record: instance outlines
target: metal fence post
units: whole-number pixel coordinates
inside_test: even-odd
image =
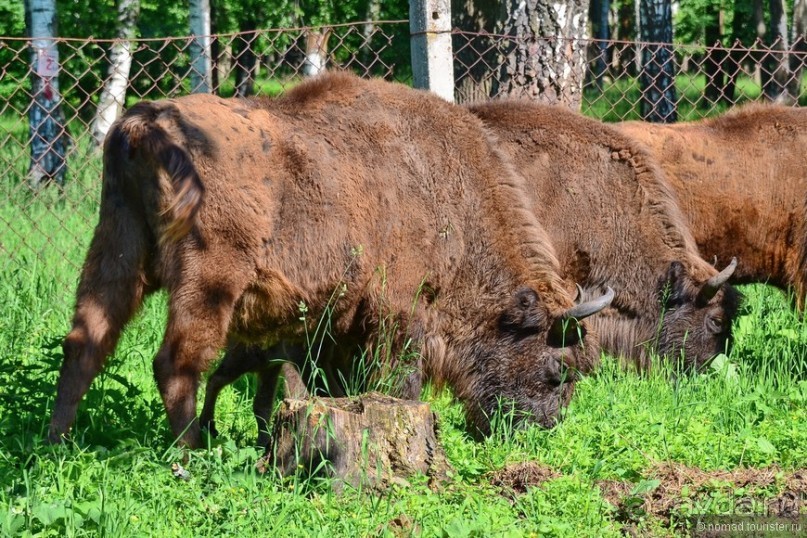
[[[454,102],[453,54],[451,36],[451,17],[450,0],[410,0],[410,13],[411,58],[414,81],[414,87],[427,89],[449,101]]]

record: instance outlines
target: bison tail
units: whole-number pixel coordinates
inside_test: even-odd
[[[104,158],[105,176],[112,186],[119,182],[130,182],[133,191],[140,192],[146,210],[155,203],[154,197],[146,193],[158,191],[158,205],[155,209],[160,219],[159,230],[154,230],[161,243],[177,241],[189,233],[194,224],[203,200],[205,190],[191,155],[180,140],[176,140],[162,124],[164,119],[175,124],[179,114],[174,105],[167,102],[143,102],[134,106],[114,125],[105,141]]]
[[[166,224],[160,236],[160,242],[177,241],[189,233],[194,223],[204,195],[204,187],[189,154],[179,146],[171,145],[164,148],[159,157],[168,176],[173,190],[173,197],[160,215],[165,219]]]

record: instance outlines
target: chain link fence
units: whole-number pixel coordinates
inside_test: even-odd
[[[48,73],[48,47],[27,39],[0,38],[0,270],[0,282],[13,273],[34,279],[44,266],[67,303],[71,302],[78,274],[97,216],[101,170],[99,140],[103,139],[102,103],[114,79],[123,76],[126,107],[142,99],[175,97],[192,92],[195,76],[191,53],[196,41],[191,37],[131,41],[57,39],[58,78],[34,77],[34,72]],[[807,89],[801,78],[806,54],[797,47],[782,52],[777,46],[715,47],[610,41],[550,40],[524,43],[507,36],[453,30],[455,93],[458,103],[507,95],[529,95],[565,103],[569,95],[585,114],[608,121],[640,119],[646,91],[658,82],[652,78],[641,83],[642,74],[666,72],[660,65],[648,70],[657,57],[673,63],[672,98],[678,120],[690,120],[718,113],[745,101],[769,98],[790,104],[807,103]],[[220,95],[275,95],[323,69],[347,69],[362,75],[411,84],[409,21],[382,21],[309,28],[281,29],[212,36],[212,91]],[[32,174],[32,151],[62,162],[41,165],[46,173]],[[48,141],[31,134],[31,122],[51,121]],[[128,76],[113,66],[123,47],[130,60]],[[526,62],[513,62],[515,51],[530,51]]]

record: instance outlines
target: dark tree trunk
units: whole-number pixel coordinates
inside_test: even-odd
[[[220,88],[219,71],[219,63],[221,52],[221,45],[218,37],[213,37],[210,44],[211,50],[211,79],[212,93],[217,94]],[[210,31],[212,36],[218,34],[218,8],[216,0],[210,0]]]
[[[726,52],[722,45],[723,32],[721,6],[716,2],[709,2],[706,7],[705,35],[706,52],[703,67],[706,78],[705,95],[707,104],[711,106],[718,102],[723,94],[727,91],[723,68],[726,57]]]
[[[610,0],[591,0],[589,15],[591,22],[592,31],[594,40],[591,47],[591,51],[593,58],[590,64],[592,78],[597,88],[602,90],[603,84],[603,78],[610,63],[610,49],[608,41],[610,40],[610,31],[609,20]]]
[[[54,0],[25,0],[26,21],[29,34],[33,39],[31,61],[31,80],[33,101],[29,113],[31,159],[28,174],[29,185],[35,190],[50,181],[55,181],[59,186],[63,185],[66,171],[66,153],[68,139],[59,90],[59,58],[57,45],[54,39],[56,35],[56,8]]]
[[[751,43],[743,43],[741,38],[745,33],[746,28],[753,27],[754,23],[754,0],[736,0],[732,25],[732,43],[730,52],[726,60],[725,73],[726,71],[725,89],[720,98],[721,102],[727,105],[735,104],[736,81],[741,69],[743,61],[747,59],[747,51],[742,49],[751,49]]]
[[[466,103],[488,99],[491,94],[492,81],[499,61],[497,44],[498,40],[487,35],[493,33],[500,10],[500,3],[496,0],[452,0],[451,4],[452,22],[453,26],[462,32],[453,36],[452,45],[454,52],[455,102]]]
[[[675,79],[676,69],[672,46],[673,38],[671,4],[671,0],[640,0],[640,23],[641,41],[643,42],[640,78],[642,120],[660,123],[672,123],[677,120]]]
[[[791,94],[797,98],[801,93],[801,87],[802,77],[805,61],[807,58],[807,0],[795,0],[793,12],[792,34],[793,40],[790,68],[794,82],[791,88]]]
[[[624,2],[618,5],[617,19],[617,23],[614,28],[614,39],[623,42],[637,41],[637,30],[636,11],[631,3]],[[636,63],[637,48],[635,44],[619,44],[612,54],[612,60],[611,69],[617,79],[621,78],[625,73],[635,76],[637,71],[633,69]]]
[[[253,47],[256,35],[253,31],[257,29],[256,19],[250,18],[242,22],[241,29],[242,32],[249,32],[236,37],[233,43],[233,57],[236,80],[235,85],[235,92],[238,97],[246,97],[254,94],[254,85],[258,66],[257,57],[254,51]]]

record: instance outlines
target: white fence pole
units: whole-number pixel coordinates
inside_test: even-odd
[[[454,95],[453,57],[451,35],[451,17],[450,0],[410,0],[410,28],[412,67],[415,87],[427,89],[453,103]]]
[[[190,30],[194,38],[190,45],[191,69],[191,93],[210,93],[212,88],[212,52],[210,0],[190,0]]]

